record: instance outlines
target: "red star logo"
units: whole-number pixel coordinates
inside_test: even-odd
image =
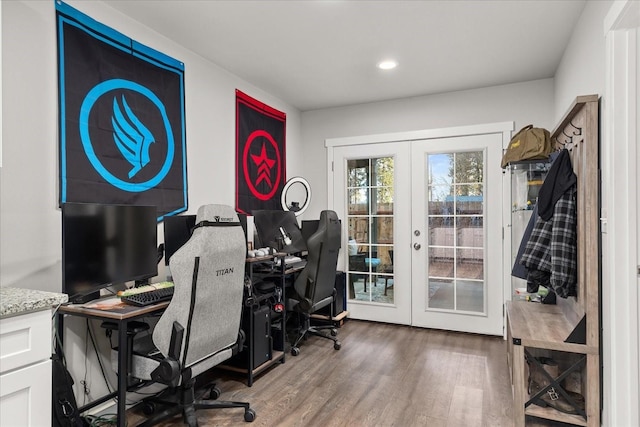
[[[279,188],[282,177],[282,161],[278,145],[271,135],[267,132],[263,130],[256,130],[249,135],[245,144],[242,157],[244,178],[249,190],[253,196],[262,201],[270,200],[275,194]],[[262,144],[260,154],[256,155],[250,153],[250,148],[255,147],[254,142],[257,144]],[[265,182],[264,187],[270,187],[265,193],[255,187],[264,180]],[[273,150],[271,155],[276,157],[273,159],[268,157],[266,147],[270,145]],[[253,168],[249,166],[257,165],[257,173],[256,182],[254,185]],[[275,172],[274,177],[272,175],[272,168]]]
[[[263,142],[261,150],[259,157],[258,155],[251,154],[251,158],[258,168],[258,176],[256,181],[256,185],[260,184],[264,180],[266,180],[269,186],[272,187],[272,183],[270,178],[271,170],[276,162],[275,160],[268,158],[265,147],[265,145]]]

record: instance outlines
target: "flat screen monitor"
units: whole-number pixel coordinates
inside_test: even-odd
[[[155,206],[112,205],[76,203],[64,203],[62,207],[62,238],[63,292],[68,293],[70,301],[78,303],[85,302],[99,297],[99,290],[106,287],[136,280],[143,280],[157,275],[157,211]]]
[[[165,265],[169,266],[170,257],[189,240],[192,234],[192,230],[195,225],[196,215],[179,215],[177,216],[168,216],[164,217],[164,233],[165,255]]]
[[[319,220],[303,220],[301,223],[301,231],[305,242],[307,242],[312,235],[316,232],[319,226]]]
[[[294,213],[290,211],[266,210],[257,210],[252,212],[256,229],[260,242],[261,247],[271,247],[281,252],[288,253],[294,253],[301,252],[307,249],[306,242],[303,237]],[[290,239],[290,243],[286,242]]]
[[[241,225],[242,226],[245,237],[245,240],[248,240],[248,234],[247,216],[246,214],[238,213],[237,214],[238,218]]]

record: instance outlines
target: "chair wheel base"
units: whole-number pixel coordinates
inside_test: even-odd
[[[292,347],[291,350],[291,355],[294,356],[298,356],[300,353],[300,349],[297,347]]]
[[[212,400],[216,400],[221,396],[221,392],[216,386],[212,386],[209,393],[209,399]]]
[[[156,405],[152,402],[144,402],[142,405],[142,411],[145,415],[149,416],[155,413],[156,407]]]
[[[334,349],[336,350],[340,350],[341,346],[341,343],[339,341],[335,341],[337,342],[334,342]]]
[[[256,416],[256,414],[254,410],[250,408],[249,408],[245,410],[244,416],[244,420],[247,422],[252,422],[255,420]]]

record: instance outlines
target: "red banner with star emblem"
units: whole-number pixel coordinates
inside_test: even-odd
[[[286,176],[286,114],[268,106],[236,89],[236,210],[240,213],[251,215],[253,210],[282,210],[280,199]]]

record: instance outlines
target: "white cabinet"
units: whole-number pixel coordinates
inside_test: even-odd
[[[52,327],[51,310],[48,309],[0,319],[0,426],[49,426],[51,422],[51,398],[52,378],[50,357],[51,353],[51,335]]]

